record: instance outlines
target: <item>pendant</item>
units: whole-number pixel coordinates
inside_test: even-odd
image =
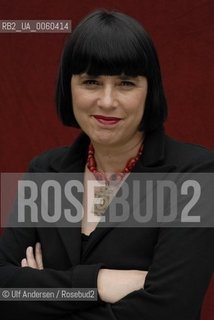
[[[109,186],[102,186],[98,187],[95,187],[95,197],[96,199],[100,199],[99,202],[99,204],[97,203],[94,204],[93,213],[97,216],[102,216],[105,212],[111,201],[113,197],[114,191],[115,193],[115,188],[113,188]]]

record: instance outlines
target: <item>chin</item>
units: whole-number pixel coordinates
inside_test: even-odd
[[[92,140],[93,142],[101,145],[105,145],[108,146],[116,144],[116,141],[112,139],[111,139],[108,137],[99,137],[97,138],[91,138],[91,142]]]
[[[108,144],[108,145],[113,143],[113,145],[116,141],[115,140],[115,134],[114,136],[111,132],[111,134],[104,134],[100,132],[97,132],[90,135],[89,133],[88,135],[92,142],[93,140],[95,144],[96,143],[103,144]]]

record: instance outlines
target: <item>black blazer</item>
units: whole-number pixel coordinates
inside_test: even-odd
[[[81,228],[21,228],[17,229],[11,228],[5,229],[0,241],[0,287],[24,287],[97,288],[97,275],[100,268],[149,270],[144,289],[132,292],[115,304],[104,303],[99,299],[94,302],[79,301],[61,302],[0,302],[0,313],[3,320],[23,319],[35,319],[98,320],[102,319],[115,320],[195,320],[200,318],[200,311],[204,296],[213,272],[214,260],[214,234],[212,228],[131,228],[107,227],[97,228],[90,236],[83,253],[81,255]],[[199,146],[177,142],[168,137],[160,130],[146,136],[143,155],[134,169],[135,172],[213,172],[214,166],[214,153]],[[87,148],[89,141],[86,135],[82,134],[71,147],[64,147],[52,150],[36,158],[31,162],[29,170],[33,172],[83,172],[87,155]],[[20,263],[25,254],[26,247],[30,245],[34,246],[37,241],[41,242],[45,270],[37,270],[30,268],[21,268]]]

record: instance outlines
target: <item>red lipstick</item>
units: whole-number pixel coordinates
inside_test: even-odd
[[[106,125],[112,125],[118,123],[121,119],[121,118],[106,116],[98,115],[94,115],[94,118],[99,122]]]

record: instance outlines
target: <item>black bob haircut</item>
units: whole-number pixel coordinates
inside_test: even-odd
[[[167,105],[162,83],[159,63],[155,48],[151,39],[140,23],[131,17],[117,11],[98,10],[88,15],[79,23],[70,36],[65,46],[61,59],[58,79],[56,91],[56,98],[57,112],[64,125],[75,127],[79,127],[74,115],[72,105],[71,80],[72,75],[87,73],[91,75],[117,75],[124,74],[128,76],[146,76],[148,83],[148,90],[143,118],[141,122],[139,130],[146,132],[152,131],[162,127],[167,115]]]

